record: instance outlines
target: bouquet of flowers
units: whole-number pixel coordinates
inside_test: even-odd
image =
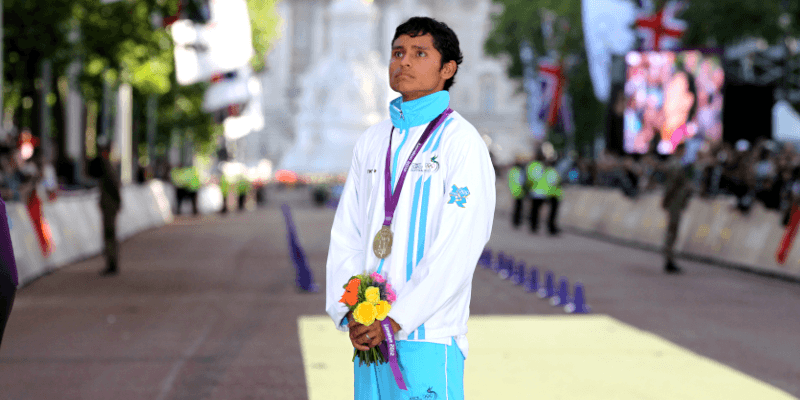
[[[376,320],[383,321],[387,316],[391,308],[391,304],[396,300],[396,294],[386,279],[378,273],[355,275],[342,287],[346,290],[339,302],[344,303],[352,313],[355,321],[366,326],[372,325]],[[367,351],[354,350],[353,362],[358,355],[361,364],[387,363],[386,355],[376,346]]]

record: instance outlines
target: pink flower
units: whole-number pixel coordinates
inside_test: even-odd
[[[386,281],[384,277],[376,272],[374,272],[369,276],[372,278],[378,283],[382,283]]]
[[[387,286],[387,294],[386,294],[388,303],[389,302],[392,303],[395,301],[396,301],[396,294],[391,288]]]

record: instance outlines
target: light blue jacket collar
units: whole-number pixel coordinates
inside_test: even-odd
[[[410,128],[429,123],[445,110],[449,105],[450,97],[448,91],[443,90],[414,100],[406,102],[402,102],[402,96],[395,99],[390,103],[390,114],[393,125],[398,128],[401,132],[406,131]]]

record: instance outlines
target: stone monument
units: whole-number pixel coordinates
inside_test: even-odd
[[[383,63],[373,44],[377,15],[374,5],[360,0],[336,0],[327,9],[329,21],[329,48],[325,56],[302,77],[300,83],[301,90],[298,113],[295,118],[296,141],[280,162],[280,169],[286,169],[301,173],[317,173],[346,174],[350,166],[354,145],[360,135],[370,126],[388,117],[388,106],[393,94],[388,83],[388,67]]]

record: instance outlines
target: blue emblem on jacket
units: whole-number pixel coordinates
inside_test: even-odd
[[[467,200],[466,198],[470,193],[467,187],[459,188],[455,185],[452,186],[452,191],[449,195],[451,196],[450,201],[446,204],[451,204],[456,203],[460,208],[465,208],[464,205]]]

